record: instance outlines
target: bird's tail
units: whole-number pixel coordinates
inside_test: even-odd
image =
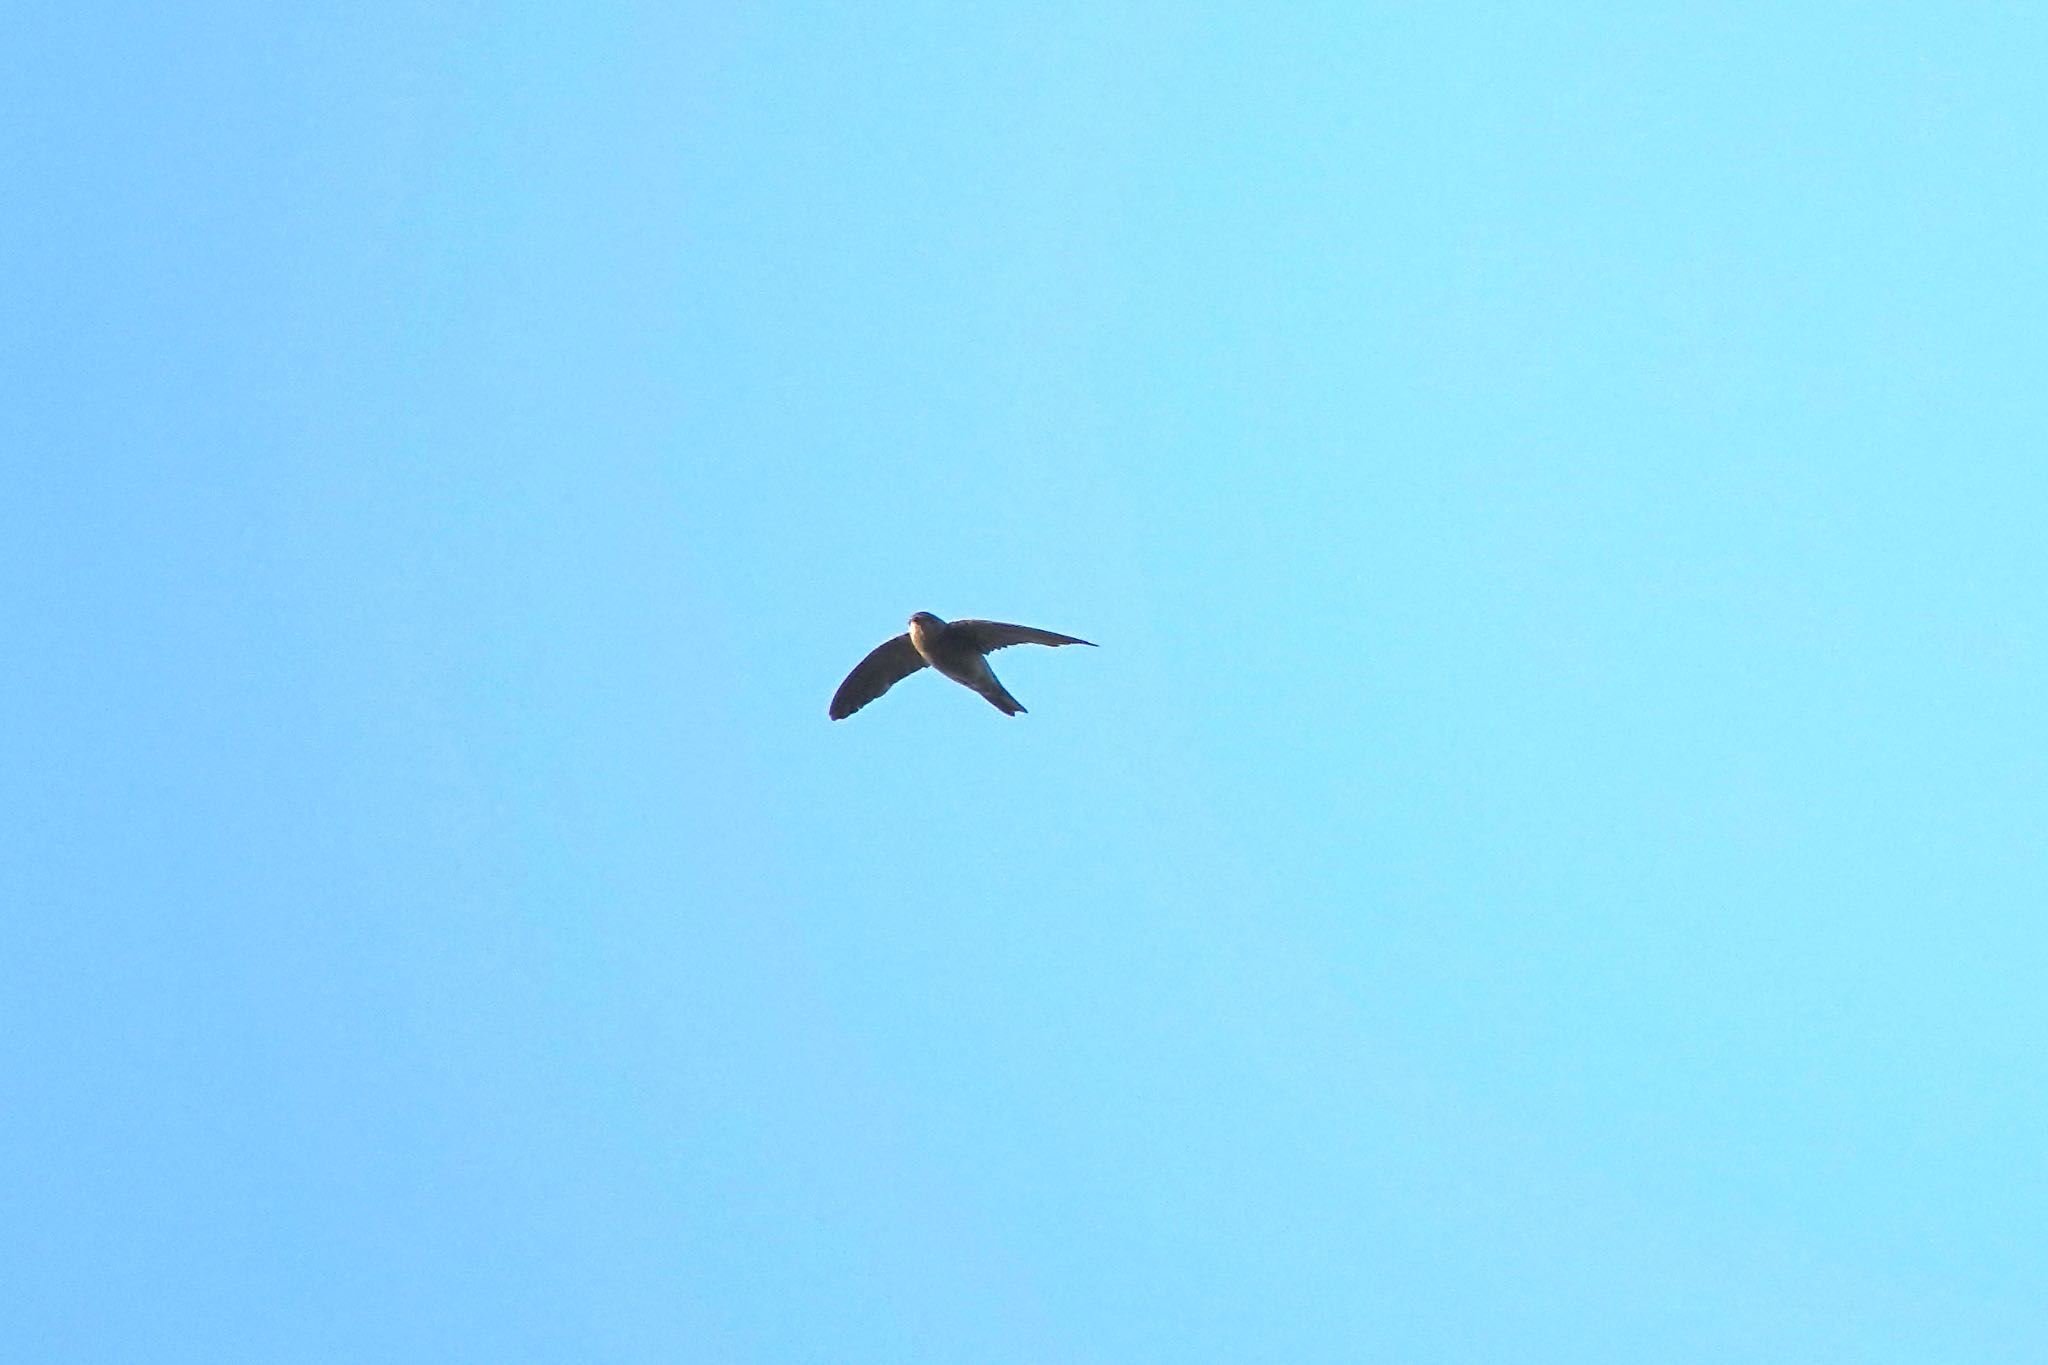
[[[1003,685],[991,674],[977,685],[976,689],[981,695],[1005,714],[1012,716],[1026,712],[1026,708],[1007,692]]]

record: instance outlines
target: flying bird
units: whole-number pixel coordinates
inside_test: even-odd
[[[1008,716],[1026,711],[999,682],[985,657],[989,652],[1024,643],[1058,646],[1093,643],[1078,638],[1032,627],[975,619],[948,622],[927,611],[911,616],[908,631],[878,646],[857,665],[839,687],[830,704],[829,715],[834,720],[846,718],[884,694],[895,683],[928,665],[943,675],[975,691]]]

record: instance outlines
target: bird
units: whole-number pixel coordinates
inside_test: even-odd
[[[1025,642],[1050,646],[1090,645],[1094,642],[1038,628],[977,619],[946,620],[922,610],[909,618],[909,630],[875,648],[849,673],[832,698],[828,712],[833,721],[846,718],[883,695],[893,684],[927,666],[980,694],[1004,714],[1013,716],[1026,711],[996,678],[985,656],[990,652]]]

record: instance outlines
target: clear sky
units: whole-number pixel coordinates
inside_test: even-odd
[[[0,21],[0,817],[0,1355],[23,1362],[929,1362],[1962,1363],[2048,1360],[2048,678],[2047,16],[2025,5],[351,4],[248,3],[13,6]],[[824,709],[844,671],[920,609],[1046,625],[1102,647],[998,655],[1021,719],[925,673],[840,725]]]

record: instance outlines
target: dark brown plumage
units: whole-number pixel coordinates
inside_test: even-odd
[[[1026,709],[1009,694],[988,665],[986,654],[1015,644],[1029,643],[1056,646],[1093,643],[1074,637],[1032,627],[974,619],[947,622],[926,611],[912,616],[909,631],[878,646],[852,670],[833,697],[829,710],[832,720],[843,719],[883,695],[895,683],[926,666],[976,691],[1008,716],[1022,713]]]

